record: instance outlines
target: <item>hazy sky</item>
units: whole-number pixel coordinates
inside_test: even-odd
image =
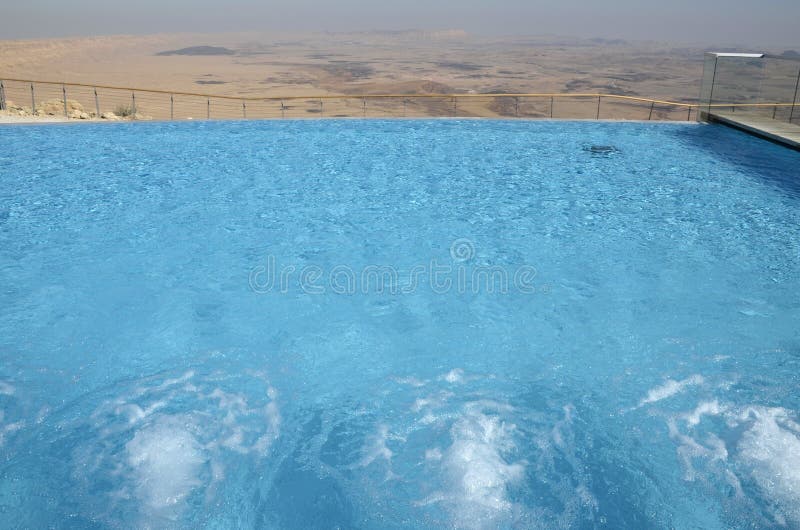
[[[488,35],[553,34],[577,36],[725,44],[738,43],[754,46],[782,45],[800,47],[800,0],[675,0],[656,2],[652,0],[552,0],[409,0],[390,2],[378,0],[341,0],[334,2],[318,0],[137,0],[25,0],[10,2],[0,9],[0,39],[131,33],[241,31],[331,31],[421,29],[464,29],[471,33]]]

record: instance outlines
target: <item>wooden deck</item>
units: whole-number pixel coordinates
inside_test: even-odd
[[[800,151],[800,125],[774,120],[766,116],[751,115],[746,113],[724,112],[716,111],[707,115],[709,121],[723,124],[788,147]]]

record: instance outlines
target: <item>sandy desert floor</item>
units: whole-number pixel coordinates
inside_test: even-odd
[[[0,77],[117,86],[245,97],[303,96],[310,98],[282,108],[273,102],[242,108],[240,101],[214,101],[215,117],[267,116],[315,117],[320,114],[360,116],[362,103],[357,97],[348,102],[322,105],[312,96],[339,94],[500,93],[607,93],[694,103],[698,96],[704,48],[657,43],[547,37],[487,38],[450,30],[434,32],[380,32],[294,35],[226,34],[186,34],[94,37],[48,40],[0,41]],[[550,117],[549,100],[524,102],[520,112],[519,102],[501,98],[488,98],[465,103],[453,110],[451,101],[426,101],[401,110],[402,101],[370,104],[368,115],[397,115],[403,112],[426,115]],[[163,119],[169,112],[169,95],[141,94],[134,104],[145,115]],[[589,101],[559,101],[554,117],[593,118],[596,103]],[[213,113],[205,100],[184,98],[177,104],[180,117],[203,118]],[[645,118],[648,105],[608,106],[604,109],[608,118]],[[20,106],[30,106],[29,86],[6,80],[6,97]],[[131,94],[104,91],[100,113],[127,105]],[[37,102],[62,99],[61,86],[37,86]],[[67,94],[89,111],[96,107],[90,88]],[[681,119],[686,110],[656,109],[654,118]],[[189,48],[188,55],[162,53]],[[215,51],[196,47],[216,46]]]

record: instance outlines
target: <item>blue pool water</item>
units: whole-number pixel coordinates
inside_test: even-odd
[[[512,528],[741,528],[800,525],[800,154],[720,127],[700,125],[481,121],[331,121],[4,127],[0,133],[0,527],[23,528],[397,528],[401,527]]]

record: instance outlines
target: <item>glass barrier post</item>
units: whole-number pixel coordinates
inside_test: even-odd
[[[793,100],[790,112],[789,121],[791,125],[795,111],[795,107],[797,103],[798,92],[798,88],[800,88],[800,72],[799,70],[796,82]]]
[[[699,105],[696,117],[697,121],[708,121],[708,116],[711,112],[712,98],[716,82],[718,62],[719,58],[718,54],[711,52],[706,52],[704,56],[703,73],[699,97],[698,101]]]
[[[717,69],[718,61],[719,57],[715,57],[710,89],[707,112],[710,114],[711,110],[711,106],[713,99],[714,85],[715,85]]]

